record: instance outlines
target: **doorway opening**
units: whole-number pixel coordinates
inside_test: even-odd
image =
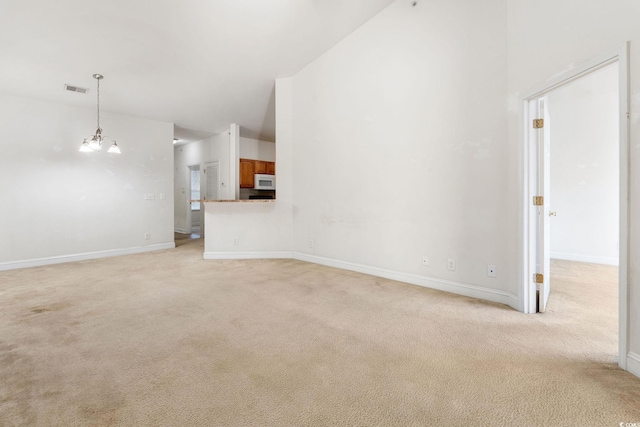
[[[187,214],[186,228],[190,235],[197,238],[201,237],[203,219],[200,200],[201,198],[201,181],[200,164],[187,166],[187,183],[188,187]]]
[[[545,312],[550,297],[553,302],[552,266],[557,275],[580,274],[581,266],[593,275],[597,264],[618,264],[617,277],[618,298],[612,301],[618,308],[618,365],[626,370],[628,342],[628,287],[627,274],[628,222],[628,43],[547,82],[523,98],[523,192],[522,223],[523,227],[521,304],[525,313]],[[611,84],[606,94],[598,93],[603,103],[608,95],[615,108],[585,103],[590,87]],[[582,93],[586,99],[575,100],[576,93]],[[614,80],[603,83],[607,76],[613,76]],[[552,257],[563,260],[550,262]]]

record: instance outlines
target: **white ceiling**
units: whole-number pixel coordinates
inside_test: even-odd
[[[231,122],[242,126],[242,136],[274,141],[275,132],[274,79],[291,76],[395,0],[56,0],[0,0],[0,92],[95,109],[95,81],[91,74],[102,73],[105,77],[101,84],[101,110],[176,123],[176,137],[184,136],[193,140],[226,130]],[[87,95],[63,91],[64,83],[91,89]]]

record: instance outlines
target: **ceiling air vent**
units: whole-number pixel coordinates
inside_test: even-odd
[[[66,84],[65,83],[64,88],[67,92],[68,91],[80,93],[85,94],[88,92],[88,89],[86,88],[79,87]]]

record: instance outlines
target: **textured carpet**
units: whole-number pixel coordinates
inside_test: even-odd
[[[500,305],[363,275],[291,260],[202,261],[202,241],[183,239],[175,250],[21,270],[0,272],[0,426],[70,426],[74,425],[185,426],[438,426],[442,425],[607,426],[640,422],[640,379],[617,368],[616,268],[554,261],[554,289],[547,314],[525,315]]]

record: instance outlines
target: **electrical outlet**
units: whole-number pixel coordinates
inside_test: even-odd
[[[490,277],[494,278],[497,277],[496,266],[494,265],[488,265],[487,268],[487,276]]]
[[[238,245],[238,237],[234,237],[233,240],[233,245]]]
[[[423,256],[422,259],[422,265],[425,266],[429,266],[429,260],[428,256]]]
[[[148,232],[144,234],[144,239],[146,240],[150,240],[150,232],[149,234]]]
[[[309,239],[308,243],[308,247],[310,248],[314,248],[314,239]]]
[[[448,265],[447,263],[448,269],[448,270],[453,271],[457,270],[456,269],[456,263],[454,259],[448,259]]]

